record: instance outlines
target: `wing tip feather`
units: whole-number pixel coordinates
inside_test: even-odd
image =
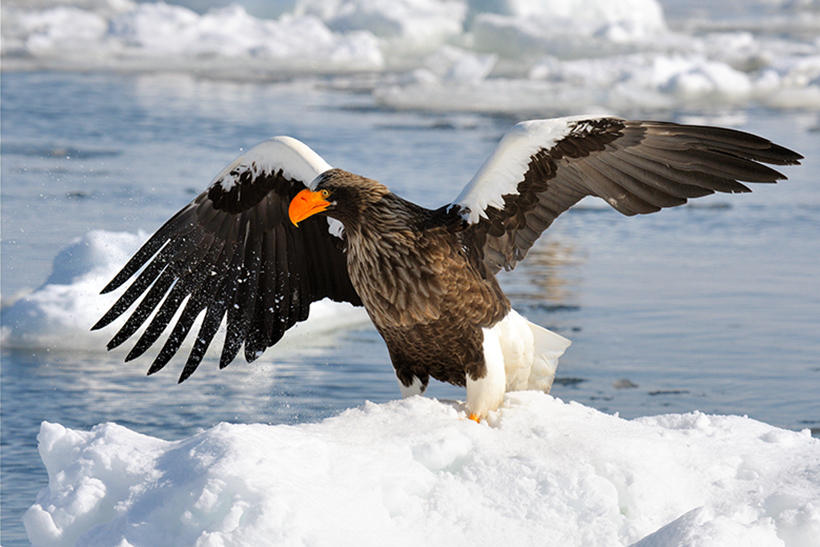
[[[167,361],[164,362],[160,361],[160,356],[158,356],[149,368],[146,374],[148,377],[160,371],[167,363]]]
[[[139,343],[133,347],[129,352],[124,359],[126,363],[135,359],[139,357],[144,353],[147,348],[141,348]]]
[[[106,326],[111,322],[109,321],[104,322],[103,320],[104,318],[99,319],[94,325],[91,326],[89,330],[92,331],[100,330]]]
[[[200,361],[196,360],[189,359],[182,371],[177,381],[177,384],[181,384],[191,376],[195,372],[199,365]]]

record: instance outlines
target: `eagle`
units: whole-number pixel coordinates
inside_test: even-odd
[[[196,370],[221,323],[226,322],[226,334],[218,367],[227,367],[242,348],[249,363],[279,341],[288,328],[308,318],[311,303],[325,298],[364,307],[386,344],[403,397],[423,393],[431,378],[465,387],[468,417],[478,422],[500,406],[506,391],[532,389],[549,392],[559,359],[571,341],[532,323],[514,311],[495,277],[502,270],[512,270],[556,218],[586,196],[600,197],[623,215],[647,214],[716,192],[734,193],[751,191],[743,182],[772,183],[787,177],[763,164],[796,165],[803,156],[758,136],[727,128],[593,116],[521,121],[504,135],[493,152],[453,202],[431,210],[404,199],[376,181],[329,165],[307,145],[291,137],[274,137],[245,152],[221,171],[206,189],[159,228],[101,292],[108,293],[135,279],[92,329],[103,328],[140,301],[106,347],[116,348],[149,322],[124,360],[136,359],[155,343],[176,316],[175,324],[147,372],[156,373],[172,359],[200,315],[203,319],[179,378],[181,383]]]

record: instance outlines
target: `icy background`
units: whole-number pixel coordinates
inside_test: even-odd
[[[122,0],[12,1],[2,2],[2,400],[2,544],[222,545],[279,543],[437,544],[571,544],[811,545],[820,534],[820,425],[820,293],[815,272],[820,271],[820,3],[813,0],[706,1],[322,0],[157,3]],[[385,347],[361,311],[320,301],[305,322],[251,367],[239,361],[221,373],[207,357],[193,378],[177,387],[175,370],[144,378],[145,362],[121,366],[124,351],[103,352],[112,330],[87,331],[112,300],[96,293],[136,247],[243,149],[275,134],[290,134],[307,142],[332,164],[382,180],[408,199],[433,207],[455,198],[506,129],[519,119],[604,111],[626,116],[726,125],[758,133],[805,154],[804,167],[784,169],[790,181],[740,196],[716,196],[645,218],[627,219],[589,199],[559,220],[518,268],[501,279],[516,308],[530,319],[575,341],[561,362],[553,395],[514,394],[486,425],[463,421],[463,390],[436,384],[427,398],[400,402]]]
[[[820,108],[820,6],[816,0],[756,0],[717,3],[643,0],[397,0],[284,0],[246,3],[188,2],[188,6],[127,0],[37,1],[7,0],[3,5],[3,69],[115,70],[126,71],[180,70],[209,77],[268,81],[309,74],[335,74],[334,86],[366,90],[385,107],[502,112],[575,110],[581,105],[623,111],[639,108],[760,106],[780,108]]]

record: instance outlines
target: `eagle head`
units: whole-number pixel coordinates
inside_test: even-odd
[[[319,175],[311,184],[311,188],[305,189],[296,194],[289,205],[289,217],[294,225],[311,216],[321,213],[325,214],[342,222],[347,229],[352,225],[359,222],[367,208],[379,202],[389,191],[385,186],[378,182],[340,169],[333,168]]]

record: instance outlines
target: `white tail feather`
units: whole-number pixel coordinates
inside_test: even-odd
[[[513,310],[503,320],[494,326],[503,349],[506,380],[506,391],[529,390],[549,391],[553,382],[559,358],[571,343],[568,339],[531,322]]]
[[[485,376],[477,379],[467,378],[467,406],[471,413],[483,419],[488,412],[497,409],[503,400],[504,393],[509,391],[534,390],[549,392],[553,382],[559,358],[571,343],[568,339],[532,323],[512,309],[503,319],[490,328],[483,329],[483,347],[485,363],[487,368]]]
[[[539,390],[549,394],[555,375],[559,358],[571,344],[571,340],[528,321],[528,326],[532,332],[534,340],[534,358],[526,389],[531,390]]]

